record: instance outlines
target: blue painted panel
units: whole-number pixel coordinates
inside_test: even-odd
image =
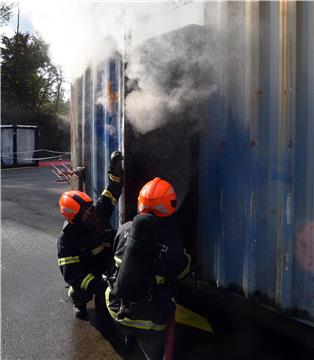
[[[92,195],[92,152],[93,154],[91,143],[92,145],[93,121],[94,108],[93,103],[93,83],[92,72],[90,68],[86,70],[86,71],[83,77],[82,86],[82,98],[83,100],[82,107],[82,163],[86,168],[85,190],[88,194]]]
[[[116,150],[121,150],[121,128],[122,124],[120,108],[120,98],[122,89],[121,88],[121,61],[118,56],[117,59],[108,61],[108,68],[107,89],[107,103],[105,117],[105,140],[104,145],[105,145],[106,173],[109,169],[110,154]],[[119,210],[117,205],[114,211],[111,222],[114,227],[117,227],[119,224]]]
[[[83,100],[82,109],[82,144],[83,160],[87,170],[86,175],[86,191],[92,196],[94,200],[99,196],[104,188],[108,183],[107,173],[109,169],[110,155],[112,151],[121,149],[121,120],[120,107],[119,103],[121,90],[120,57],[104,61],[96,66],[87,69],[83,78],[82,84],[82,96]],[[112,221],[114,226],[118,226],[118,208]]]
[[[257,167],[259,170],[259,187],[256,189],[257,193],[257,200],[256,205],[258,229],[256,243],[257,264],[256,269],[256,290],[260,292],[262,296],[266,296],[273,300],[276,298],[277,254],[277,222],[280,209],[277,205],[277,183],[273,176],[273,172],[277,170],[277,166],[279,166],[278,151],[279,123],[279,91],[279,78],[280,74],[279,67],[279,26],[278,22],[279,12],[279,5],[273,6],[269,3],[264,3],[261,11],[262,21],[266,21],[265,27],[266,33],[262,38],[261,51],[264,61],[261,62],[260,83],[260,89],[261,93],[260,100],[258,131],[261,131],[261,136],[258,136],[258,141],[256,149],[257,154]]]
[[[96,82],[94,110],[95,115],[95,129],[94,127],[96,141],[95,146],[95,151],[97,174],[96,180],[94,183],[94,192],[98,198],[105,186],[106,172],[105,167],[106,159],[105,155],[106,155],[104,146],[105,140],[105,131],[106,127],[105,114],[105,108],[104,99],[102,98],[106,84],[104,77],[106,66],[106,62],[100,64],[97,68],[96,73]]]
[[[293,305],[297,308],[303,309],[314,315],[314,184],[314,144],[313,140],[314,130],[314,44],[313,40],[314,26],[314,2],[307,2],[298,7],[299,29],[300,34],[299,39],[297,66],[297,83],[295,143],[295,159],[294,168],[296,176],[295,183],[295,219],[294,223],[295,249],[295,263]]]
[[[277,308],[310,320],[314,319],[314,161],[314,44],[313,40],[314,26],[314,4],[310,2],[285,2],[237,3],[231,2],[220,6],[221,22],[220,27],[224,32],[217,70],[218,91],[210,101],[210,114],[206,133],[201,135],[199,190],[200,211],[199,224],[200,254],[203,278]],[[259,34],[255,39],[251,33]]]

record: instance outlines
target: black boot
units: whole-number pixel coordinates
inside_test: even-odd
[[[86,304],[82,305],[74,305],[73,312],[75,317],[76,317],[82,320],[86,320],[87,318],[87,309]]]
[[[132,353],[135,347],[136,341],[134,337],[135,336],[129,335],[131,334],[124,333],[124,349],[126,353]]]
[[[104,337],[109,338],[113,336],[112,331],[113,331],[112,322],[111,316],[109,314],[107,309],[104,304],[100,304],[96,302],[95,303],[95,325],[97,329],[101,332]]]

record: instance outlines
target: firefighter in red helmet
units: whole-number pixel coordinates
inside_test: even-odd
[[[115,272],[111,278],[110,285],[106,291],[106,304],[111,316],[127,334],[135,337],[147,359],[158,360],[163,358],[165,346],[165,330],[175,310],[174,290],[176,282],[188,274],[190,269],[191,257],[186,252],[182,244],[181,238],[176,225],[176,194],[171,184],[164,180],[156,177],[141,189],[138,199],[138,213],[131,222],[126,223],[120,227],[115,238],[113,247],[115,264]]]
[[[102,274],[108,271],[112,262],[112,242],[116,232],[111,227],[109,221],[110,217],[122,191],[123,179],[122,157],[120,152],[116,151],[111,154],[110,168],[108,174],[108,185],[94,204],[92,200],[86,193],[79,191],[68,191],[63,193],[59,201],[60,211],[66,220],[58,241],[58,265],[65,281],[69,286],[68,295],[70,300],[74,305],[74,313],[76,317],[83,319],[87,318],[87,311],[86,304],[95,296],[96,320],[98,309],[101,313],[102,318],[107,315],[103,313],[105,308],[104,299],[104,295],[106,287],[102,279]]]

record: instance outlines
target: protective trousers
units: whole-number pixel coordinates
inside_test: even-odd
[[[69,299],[75,306],[80,307],[88,303],[93,297],[93,295],[89,293],[85,290],[77,289],[70,286],[68,291],[68,295]]]
[[[162,360],[163,358],[165,347],[165,331],[148,330],[144,330],[126,326],[119,324],[119,327],[127,334],[132,336],[136,339],[139,346],[143,352],[147,360]]]

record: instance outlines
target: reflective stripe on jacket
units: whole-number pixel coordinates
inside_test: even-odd
[[[148,320],[132,319],[125,316],[126,317],[121,317],[121,316],[118,311],[113,310],[114,307],[110,305],[111,290],[109,286],[106,290],[106,304],[109,312],[112,318],[119,323],[123,325],[146,330],[153,330],[162,331],[166,329],[167,325],[167,323],[163,324],[159,324],[152,322],[154,321]]]
[[[157,239],[162,239],[168,250],[161,255],[157,262],[155,270],[155,284],[150,287],[146,299],[140,302],[133,302],[123,301],[115,294],[115,283],[112,284],[112,289],[107,290],[106,297],[106,303],[111,316],[118,322],[124,325],[143,329],[164,330],[175,308],[174,296],[175,294],[175,283],[187,275],[190,270],[191,258],[187,253],[183,247],[180,236],[176,229],[174,218],[166,222],[162,223],[163,227],[160,235]],[[128,222],[120,227],[115,238],[113,247],[114,251],[114,257],[117,274],[122,263],[126,240],[133,222]]]
[[[59,255],[58,264],[65,281],[74,288],[88,290],[94,285],[93,279],[100,278],[102,273],[106,273],[112,266],[112,261],[111,259],[112,255],[111,244],[108,242],[104,242],[97,246],[89,250],[83,247],[79,249],[71,247],[72,236],[78,240],[78,244],[82,240],[73,229],[73,225],[71,225],[72,228],[67,230],[59,240]],[[66,256],[62,257],[63,254],[67,255],[70,253],[75,254],[75,256]],[[82,231],[80,232],[83,234],[86,232]],[[86,239],[88,239],[87,233],[86,235]]]
[[[122,184],[109,180],[109,184],[104,192],[110,193],[110,197],[105,194],[100,196],[94,205],[88,209],[87,217],[88,221],[83,226],[81,222],[70,224],[66,222],[58,241],[58,264],[63,277],[66,283],[77,289],[92,290],[96,280],[100,278],[102,273],[106,273],[112,266],[112,245],[115,232],[111,228],[109,221],[111,215],[114,208],[113,199],[118,199],[122,190]]]

